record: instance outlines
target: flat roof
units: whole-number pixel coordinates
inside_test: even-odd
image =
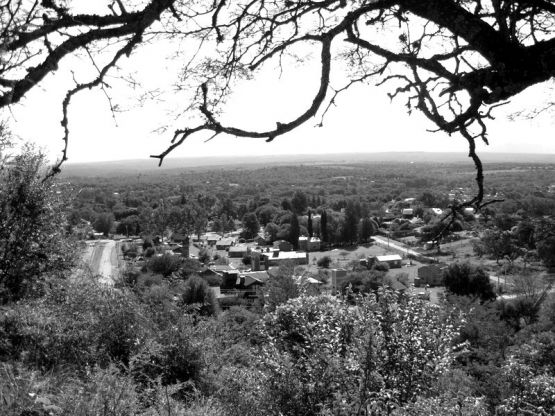
[[[399,255],[395,254],[393,255],[389,255],[377,256],[376,259],[381,262],[393,261],[402,260],[402,259]]]
[[[273,257],[273,253],[261,253],[266,256],[271,260],[276,259],[282,260],[285,259],[292,259],[305,258],[307,253],[303,252],[297,252],[291,251],[293,252],[279,252],[279,253],[278,257]]]
[[[244,245],[237,245],[239,246],[234,246],[230,247],[229,251],[246,251],[248,250],[248,246]]]
[[[216,245],[231,245],[234,241],[234,239],[232,238],[222,238],[216,242]]]

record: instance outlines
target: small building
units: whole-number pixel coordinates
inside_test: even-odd
[[[413,217],[414,215],[414,210],[411,208],[406,208],[402,210],[402,214],[403,218],[407,218],[409,219]]]
[[[308,276],[294,276],[293,278],[295,282],[297,285],[310,286],[318,286],[323,284],[324,283],[312,277]]]
[[[231,289],[235,287],[238,276],[240,272],[239,270],[233,268],[228,265],[216,265],[211,268],[216,274],[220,275],[223,279],[221,287],[225,289]]]
[[[305,236],[300,236],[298,240],[298,246],[300,251],[308,251],[308,245],[309,237]]]
[[[388,264],[389,268],[398,268],[402,267],[402,259],[400,255],[394,254],[395,255],[390,255],[376,256],[375,259],[376,261]]]
[[[250,249],[248,246],[244,245],[236,245],[238,246],[233,246],[229,247],[228,256],[231,258],[242,258],[250,253]]]
[[[443,210],[439,208],[431,208],[431,212],[435,215],[439,215],[438,216],[443,214]]]
[[[283,263],[290,262],[296,265],[304,265],[308,264],[308,252],[287,252],[275,251],[271,253],[263,253],[262,255],[264,259],[265,268],[267,271],[269,267],[274,266],[278,266]]]
[[[341,286],[343,282],[347,276],[347,270],[345,269],[340,268],[338,269],[331,269],[331,286],[333,290],[337,290],[341,289]]]
[[[217,277],[222,277],[222,273],[217,271],[212,268],[206,268],[206,267],[197,272],[198,275],[204,278]]]
[[[404,283],[399,280],[396,276],[391,276],[393,277],[387,277],[383,283],[383,285],[384,285],[396,291],[403,292],[405,292],[408,288]]]
[[[220,238],[219,236],[215,235],[209,235],[206,237],[206,241],[209,246],[215,246],[217,242]]]
[[[238,277],[240,281],[238,285],[242,286],[246,288],[253,288],[257,286],[261,286],[265,284],[270,278],[269,274],[265,271],[252,271],[250,272],[244,272],[240,273]]]
[[[234,239],[230,238],[223,238],[219,240],[215,243],[215,245],[217,250],[227,250],[233,245],[234,241]]]
[[[267,243],[266,239],[263,233],[260,233],[256,236],[255,237],[253,241],[257,244],[257,245],[262,246],[266,245]]]
[[[187,235],[182,234],[178,233],[174,233],[173,235],[172,233],[171,239],[173,242],[183,244],[189,244],[189,236]]]
[[[188,258],[190,253],[189,252],[189,246],[188,244],[186,245],[178,245],[174,247],[172,247],[172,251],[177,254],[179,254],[183,257]]]
[[[321,248],[321,240],[317,237],[311,237],[307,242],[307,251],[311,252],[314,251],[319,251]]]
[[[210,266],[210,270],[211,269],[217,272],[223,272],[236,270],[235,267],[232,266],[228,264],[214,264]]]
[[[280,252],[288,252],[293,250],[293,245],[289,242],[285,240],[278,240],[273,243],[273,247],[277,249],[279,249]]]
[[[463,211],[464,213],[464,214],[468,215],[472,215],[472,217],[475,213],[475,209],[472,207],[465,207]]]
[[[430,287],[443,285],[443,280],[444,272],[448,266],[442,262],[437,264],[431,264],[422,266],[418,268],[417,273],[418,277],[415,277],[414,284],[416,287],[420,287],[428,285]]]

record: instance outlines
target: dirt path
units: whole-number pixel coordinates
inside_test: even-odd
[[[373,240],[380,246],[399,251],[402,254],[406,255],[410,254],[416,256],[421,256],[421,254],[413,250],[403,246],[398,241],[390,239],[389,240],[382,237],[376,236],[372,236]]]

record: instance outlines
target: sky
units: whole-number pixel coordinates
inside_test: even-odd
[[[219,136],[205,144],[207,134],[192,137],[168,157],[186,157],[305,154],[406,151],[441,152],[466,152],[466,142],[460,137],[427,132],[435,127],[418,112],[408,115],[402,98],[391,102],[387,95],[388,87],[355,86],[341,97],[325,118],[323,127],[315,127],[319,119],[312,119],[296,130],[269,143],[261,140]],[[126,109],[113,119],[105,94],[99,89],[83,92],[75,98],[70,108],[70,126],[69,163],[146,158],[162,151],[168,146],[174,128],[192,126],[190,119],[175,116],[175,109],[187,106],[189,96],[172,90],[170,80],[181,62],[168,58],[163,46],[144,49],[121,64],[136,73],[144,87],[169,91],[160,102],[138,103],[138,93],[117,79],[107,79],[111,87],[109,93],[114,103]],[[239,82],[221,114],[221,123],[252,130],[270,129],[278,122],[290,121],[310,105],[319,80],[317,61],[313,58],[300,63],[292,62],[285,65],[283,74],[271,65],[250,81]],[[86,66],[81,57],[66,60],[57,74],[50,76],[29,94],[25,100],[11,109],[12,129],[22,140],[36,142],[54,160],[62,149],[61,103],[73,76],[83,82],[90,74],[82,71],[76,75],[71,71]],[[509,121],[508,114],[545,103],[552,91],[541,85],[524,92],[509,105],[498,110],[496,120],[488,124],[490,146],[478,145],[479,151],[519,153],[555,153],[553,112],[532,120]],[[345,78],[335,72],[336,86],[341,86]],[[171,129],[164,132],[156,130],[168,123]]]

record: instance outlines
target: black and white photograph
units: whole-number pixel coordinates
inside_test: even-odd
[[[0,0],[0,416],[555,416],[555,0]]]

